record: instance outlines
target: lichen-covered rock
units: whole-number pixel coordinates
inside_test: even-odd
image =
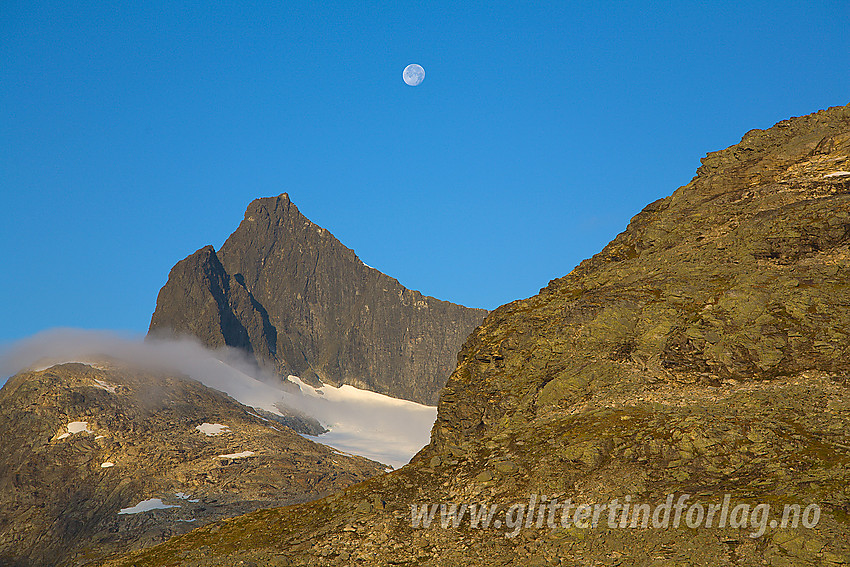
[[[296,565],[550,565],[595,566],[840,565],[850,562],[850,248],[850,111],[850,106],[833,108],[746,134],[739,145],[707,155],[695,178],[666,198],[649,205],[602,251],[530,298],[499,307],[466,340],[456,369],[442,393],[431,442],[403,469],[346,489],[342,494],[291,509],[258,512],[234,519],[215,538],[204,528],[113,564],[153,566],[177,564],[179,555],[208,545],[209,556],[197,565],[223,565],[283,552]],[[438,520],[428,529],[411,526],[411,505],[496,503],[500,520],[511,504],[570,499],[575,503],[607,504],[616,499],[659,504],[669,495],[688,495],[695,503],[716,504],[724,498],[751,506],[818,505],[822,515],[813,527],[782,528],[769,525],[755,538],[753,525],[691,528],[613,527],[604,519],[569,525],[524,524],[509,538],[506,528],[474,529],[466,519],[455,528]],[[385,509],[354,515],[359,502],[377,495],[386,501]]]

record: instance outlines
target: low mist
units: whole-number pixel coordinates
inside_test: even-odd
[[[229,347],[211,351],[192,338],[172,339],[147,339],[139,335],[123,335],[112,332],[71,329],[53,329],[0,348],[0,384],[5,384],[8,378],[24,370],[41,370],[60,363],[71,362],[93,363],[111,359],[144,369],[185,374],[207,386],[226,393],[243,404],[280,414],[277,404],[283,404],[313,417],[330,430],[327,434],[310,438],[349,453],[361,455],[396,467],[406,464],[413,455],[429,441],[430,429],[436,417],[436,408],[356,389],[349,386],[312,388],[294,377],[291,383],[299,385],[300,393],[293,388],[282,389],[284,378],[263,372],[243,352]]]
[[[269,409],[278,398],[279,389],[271,387],[256,378],[259,374],[243,353],[228,347],[214,351],[206,348],[196,340],[189,338],[170,340],[151,339],[145,340],[143,336],[122,335],[110,332],[73,329],[55,329],[43,332],[8,346],[0,352],[0,379],[4,383],[9,377],[23,370],[39,370],[65,362],[94,362],[111,359],[144,369],[185,374],[209,387],[222,391],[247,405]]]

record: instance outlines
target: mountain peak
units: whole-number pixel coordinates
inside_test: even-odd
[[[190,334],[212,347],[235,346],[255,355],[259,364],[275,369],[282,377],[293,373],[308,381],[338,385],[343,383],[432,405],[456,361],[456,355],[465,337],[483,318],[486,312],[442,301],[405,288],[397,280],[367,266],[327,230],[314,224],[301,214],[285,192],[279,196],[256,199],[249,204],[241,224],[216,253],[207,247],[177,264],[159,295],[149,333]]]
[[[291,213],[300,214],[300,212],[291,200],[288,194],[284,192],[278,196],[257,198],[250,202],[246,209],[245,216],[246,220],[250,216],[258,213],[265,214],[271,217],[281,218]]]

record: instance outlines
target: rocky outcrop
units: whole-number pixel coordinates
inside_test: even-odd
[[[178,334],[201,338],[204,344],[212,348],[231,346],[257,355],[258,361],[273,360],[276,347],[276,331],[269,321],[268,314],[245,287],[242,279],[229,275],[221,263],[212,246],[206,246],[175,265],[169,275],[168,282],[159,293],[156,310],[151,321],[151,335]]]
[[[307,440],[281,423],[265,418],[223,394],[186,378],[119,367],[96,367],[75,363],[14,375],[0,391],[0,428],[3,450],[0,456],[0,564],[27,567],[88,564],[111,552],[149,546],[213,521],[262,508],[312,500],[384,471],[384,466],[362,458],[348,456]],[[157,498],[165,508],[132,514],[119,512]]]
[[[339,495],[292,509],[256,512],[230,521],[215,536],[206,527],[114,564],[162,566],[204,545],[212,556],[190,563],[202,566],[241,561],[285,565],[701,565],[778,566],[850,564],[850,276],[850,107],[837,107],[747,133],[738,145],[705,157],[696,177],[669,196],[647,206],[608,246],[536,296],[500,307],[466,340],[457,367],[442,394],[430,444],[405,468],[350,488]],[[689,527],[683,519],[662,529],[635,523],[634,509],[620,528],[620,509],[612,524],[605,508],[594,523],[574,521],[576,504],[646,503],[656,510],[671,494],[703,507],[720,506],[727,494],[734,506],[771,505],[760,535],[761,517],[726,519]],[[469,515],[454,528],[437,518],[429,530],[411,527],[411,506],[449,503],[498,505],[490,529],[470,528]],[[531,494],[546,508],[506,538],[509,505],[528,503]],[[821,511],[816,525],[780,524],[786,505]],[[566,525],[558,508],[552,525],[547,514],[553,499],[574,504]],[[236,534],[251,534],[248,543],[237,549],[227,543]]]
[[[258,199],[249,204],[244,220],[217,253],[208,245],[175,265],[159,295],[150,326],[150,336],[192,335],[210,347],[235,346],[253,354],[260,365],[271,368],[283,376],[290,374],[335,385],[345,383],[385,394],[433,405],[456,362],[457,353],[465,337],[481,322],[487,311],[463,307],[404,288],[398,281],[366,265],[332,235],[303,216],[285,193],[277,197]]]

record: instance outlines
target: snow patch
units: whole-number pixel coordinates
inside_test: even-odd
[[[152,498],[151,499],[145,500],[132,507],[121,509],[117,514],[136,514],[158,509],[165,509],[177,507],[181,507],[178,505],[172,505],[164,504],[160,498]]]
[[[299,393],[282,392],[283,403],[301,410],[317,419],[329,431],[319,436],[304,436],[310,440],[330,446],[346,453],[363,456],[398,468],[406,464],[415,453],[428,443],[432,426],[436,418],[438,408],[400,399],[346,385],[337,388],[326,384],[316,389],[305,383],[296,376],[289,376],[288,380],[298,386]]]
[[[234,459],[238,459],[250,457],[256,454],[252,451],[244,451],[242,452],[229,454],[219,455],[219,458]]]
[[[95,386],[97,388],[102,389],[114,394],[117,390],[117,386],[109,384],[103,381],[94,378]]]
[[[850,171],[838,171],[827,174],[824,175],[824,178],[830,178],[841,177],[850,176]]]
[[[57,435],[54,439],[59,440],[65,439],[71,436],[71,435],[85,432],[87,433],[91,433],[91,431],[88,427],[88,422],[82,421],[73,421],[68,423],[66,427],[67,431]]]
[[[69,433],[74,434],[85,432],[91,433],[91,431],[88,427],[88,422],[81,421],[68,422],[67,428]]]
[[[201,499],[193,499],[192,500],[191,495],[185,493],[179,492],[174,494],[178,499],[185,500],[191,503],[199,503]]]
[[[216,436],[231,432],[229,426],[221,424],[203,423],[203,424],[196,426],[196,430],[208,436]]]
[[[109,468],[114,467],[114,463],[112,462],[108,462],[108,461],[101,464],[101,468]]]

